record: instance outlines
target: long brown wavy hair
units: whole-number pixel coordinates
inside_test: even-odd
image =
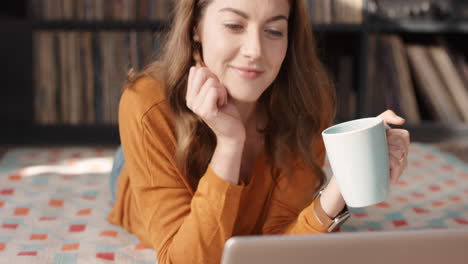
[[[298,161],[308,167],[318,178],[317,190],[325,183],[326,178],[317,159],[315,151],[318,144],[322,144],[320,131],[332,124],[335,116],[335,90],[326,71],[317,56],[312,30],[304,0],[289,0],[290,6],[287,53],[277,77],[270,86],[261,96],[258,101],[258,107],[267,113],[266,127],[260,131],[265,137],[265,148],[268,160],[272,166],[272,171],[275,179],[281,171],[287,174]],[[202,52],[193,40],[193,30],[204,14],[204,10],[213,0],[180,0],[175,2],[172,26],[166,37],[165,42],[157,60],[149,64],[141,72],[129,74],[125,87],[130,87],[139,77],[148,76],[163,81],[168,102],[175,115],[175,122],[178,144],[175,156],[180,170],[189,180],[195,190],[199,180],[206,170],[216,147],[216,137],[209,127],[205,124],[186,106],[185,97],[189,69]]]

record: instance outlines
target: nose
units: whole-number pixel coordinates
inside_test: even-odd
[[[256,30],[249,30],[251,31],[246,33],[244,38],[241,52],[243,56],[251,60],[256,60],[260,58],[262,54],[262,46],[260,33]]]

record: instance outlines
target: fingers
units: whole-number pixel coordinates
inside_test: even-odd
[[[189,74],[187,82],[186,98],[187,106],[189,103],[189,99],[194,97],[194,89],[193,80],[196,72],[196,68],[192,66],[189,71]]]
[[[196,97],[199,93],[203,84],[207,81],[209,77],[207,73],[202,68],[198,67],[196,67],[194,71],[194,76],[191,84],[190,84],[192,91],[190,95],[193,97]]]
[[[387,132],[387,136],[389,155],[390,175],[390,179],[392,183],[396,183],[403,173],[406,168],[408,164],[408,157],[410,141],[410,135],[408,131],[403,129],[392,129]]]
[[[216,76],[212,73],[206,68],[202,67],[198,67],[192,66],[189,71],[189,74],[187,82],[186,100],[188,107],[189,105],[190,108],[191,102],[200,92],[200,90],[203,85],[208,79],[209,78],[213,78],[217,80]]]
[[[378,117],[382,118],[384,120],[385,124],[391,124],[402,125],[405,123],[405,119],[395,114],[395,112],[391,110],[386,110],[386,111],[379,115]]]
[[[391,138],[393,139],[388,138],[388,149],[390,153],[392,149],[396,149],[404,151],[405,153],[409,153],[409,145],[404,142],[404,140],[398,137],[394,138]]]
[[[217,116],[218,112],[217,99],[218,101],[218,89],[213,86],[209,86],[211,87],[207,88],[208,92],[202,105],[201,104],[200,116],[204,118],[210,118],[214,116]]]
[[[198,115],[203,118],[207,118],[211,117],[210,113],[217,114],[217,107],[216,101],[217,103],[218,93],[217,82],[213,78],[209,78],[203,85],[200,89],[200,91],[193,101],[194,103],[191,109]]]
[[[410,140],[410,135],[409,131],[408,131],[404,129],[390,129],[392,130],[388,130],[387,133],[388,136],[397,136],[402,138],[403,140],[404,138],[405,143],[409,144]]]
[[[401,176],[403,172],[406,168],[408,163],[407,160],[407,158],[405,157],[401,160],[400,160],[393,155],[389,155],[390,173],[390,180],[392,183],[396,183]]]
[[[388,131],[387,132],[387,138],[388,144],[389,146],[393,145],[395,146],[399,146],[403,148],[408,152],[410,143],[410,135],[408,131],[403,129],[392,129]]]
[[[218,87],[219,91],[218,90],[219,95],[218,106],[221,107],[227,104],[228,98],[227,90],[223,85],[219,85]]]
[[[406,157],[406,153],[407,153],[405,149],[399,146],[389,146],[389,154],[396,158],[399,162],[402,158]]]
[[[208,78],[205,83],[204,83],[200,89],[200,91],[194,100],[197,102],[197,106],[198,105],[204,104],[202,103],[205,102],[206,97],[211,90],[214,89],[216,90],[216,86],[217,84],[215,80],[211,78]]]
[[[409,135],[406,141],[406,136],[405,130],[392,129],[387,132],[387,136],[389,156],[390,176],[390,181],[395,184],[399,179],[403,173],[407,166],[407,154],[409,151]]]
[[[397,181],[398,180],[394,180],[398,178],[398,172],[397,170],[399,166],[397,161],[393,156],[389,156],[390,174],[390,182],[392,183],[396,183]]]
[[[227,92],[223,85],[219,82],[217,77],[207,68],[193,67],[190,69],[187,87],[186,101],[187,107],[204,120],[206,120],[218,115],[218,108],[223,106],[227,101]]]
[[[187,88],[186,99],[195,96],[199,93],[201,87],[205,82],[208,78],[212,78],[218,81],[218,79],[215,74],[212,73],[208,68],[204,67],[200,67],[192,66],[189,71],[189,74],[187,84]]]

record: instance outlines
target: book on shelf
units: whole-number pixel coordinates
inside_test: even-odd
[[[386,98],[394,92],[391,89],[391,84],[388,83],[388,80],[392,73],[389,67],[388,63],[383,62],[382,60],[387,59],[388,54],[388,50],[383,49],[382,44],[383,38],[375,37],[369,44],[370,48],[373,46],[374,53],[375,58],[373,58],[373,66],[376,70],[373,75],[372,81],[369,86],[371,89],[368,90],[369,95],[367,97],[368,106],[373,110],[373,116],[383,112],[384,111],[389,108],[394,109],[398,112],[395,105],[388,104]]]
[[[427,23],[428,22],[462,22],[468,20],[468,2],[465,0],[413,0],[368,0],[368,6],[367,10],[369,14],[369,18],[374,21],[376,20],[382,22],[392,23],[409,22],[414,22],[418,23],[423,22]]]
[[[429,120],[454,123],[459,122],[467,122],[468,110],[468,80],[466,59],[462,53],[442,45],[432,45],[413,43],[405,43],[398,35],[371,34],[368,41],[367,88],[364,95],[366,99],[365,115],[370,116],[377,115],[387,109],[392,109],[406,119],[408,123],[417,124],[424,120]]]
[[[313,23],[322,24],[363,24],[363,16],[364,0],[308,0],[307,3],[308,8],[309,8]]]
[[[317,46],[317,53],[320,59],[327,71],[336,92],[336,111],[335,122],[345,122],[356,118],[358,114],[357,111],[357,78],[355,77],[357,74],[357,61],[358,57],[353,53],[353,48],[350,48],[352,45],[345,48],[341,45],[342,41],[334,41],[327,40],[326,42],[318,41]],[[349,38],[345,37],[343,41],[349,41]],[[322,45],[326,45],[326,49],[322,49]]]
[[[464,87],[468,89],[468,63],[464,55],[459,53],[454,55],[454,61],[459,74],[461,76],[462,80],[465,85],[466,86]]]
[[[366,104],[363,106],[366,116],[376,116],[390,108],[401,115],[406,116],[401,109],[400,91],[394,55],[389,40],[386,36],[380,36],[374,34],[369,36],[367,47],[367,73],[366,84],[367,88],[364,92],[364,96]]]
[[[73,31],[52,31],[34,30],[35,121],[40,124],[117,124],[118,103],[127,71],[131,68],[138,70],[155,58],[153,52],[159,50],[162,34],[149,31],[97,31],[93,32]],[[447,44],[425,45],[405,42],[397,35],[382,35],[370,34],[367,49],[367,76],[366,80],[364,115],[369,116],[377,115],[388,109],[393,109],[410,123],[416,124],[431,117],[437,121],[460,122],[468,122],[468,65],[465,55],[453,51]],[[172,1],[140,0],[136,1],[124,0],[116,0],[111,8],[107,7],[104,0],[32,0],[34,12],[37,18],[47,20],[110,20],[129,21],[143,19],[167,19]],[[353,88],[355,80],[354,62],[351,54],[337,54],[332,66],[337,92],[337,119],[345,121],[356,117],[356,104],[357,90]],[[307,0],[314,23],[362,23],[364,0]]]
[[[395,70],[394,74],[397,82],[397,86],[399,90],[400,110],[405,116],[408,122],[417,124],[421,122],[421,117],[411,77],[411,73],[409,68],[408,61],[406,54],[405,46],[402,40],[398,37],[394,35],[387,36],[389,42]]]
[[[34,73],[35,87],[34,99],[35,109],[35,120],[39,120],[41,124],[53,124],[58,122],[58,115],[59,111],[56,107],[56,96],[58,87],[56,81],[57,77],[57,72],[56,61],[52,59],[54,51],[53,35],[49,32],[44,32],[41,34],[36,34],[34,43],[37,67]]]
[[[457,109],[459,113],[461,118],[464,122],[468,122],[468,91],[462,78],[459,71],[457,71],[455,62],[451,57],[447,45],[442,41],[439,45],[427,47],[433,61],[444,84],[445,84],[446,90]]]
[[[67,32],[58,32],[59,60],[58,68],[56,70],[59,74],[59,79],[60,81],[59,86],[60,88],[59,93],[60,103],[59,107],[60,111],[60,119],[62,123],[69,123],[69,104],[70,106],[69,99],[69,91],[70,87],[69,82],[69,77],[71,73],[70,68],[70,64],[68,59],[69,57],[67,48],[69,41]]]
[[[363,18],[364,0],[331,0],[332,6],[332,19],[334,23],[351,24],[363,24]]]
[[[379,113],[383,112],[389,108],[399,113],[403,112],[401,104],[402,100],[401,88],[399,87],[403,84],[399,82],[400,76],[399,77],[395,61],[396,54],[393,52],[392,45],[394,44],[391,40],[391,36],[385,35],[378,39],[378,44],[380,51],[379,55],[381,60],[377,62],[383,67],[383,71],[378,72],[379,79],[377,85],[381,87],[378,93],[382,99],[382,102],[375,101],[374,108],[380,108]],[[383,107],[388,106],[390,107]]]
[[[42,125],[65,124],[69,125],[98,124],[117,124],[118,104],[127,72],[131,68],[138,72],[153,57],[154,50],[160,45],[156,36],[160,34],[149,31],[109,32],[104,31],[92,32],[70,31],[36,31],[34,35],[34,45],[35,49],[33,65],[35,84],[35,122]]]
[[[83,114],[83,122],[86,124],[93,124],[96,119],[95,115],[94,102],[93,103],[95,92],[95,78],[93,68],[93,60],[92,56],[93,44],[93,38],[92,33],[88,32],[82,32],[82,41],[78,44],[80,44],[80,50],[82,61],[80,67],[82,74],[82,78],[84,90],[84,103],[83,105],[85,110]]]
[[[355,119],[357,113],[356,106],[356,91],[353,87],[354,80],[353,61],[353,57],[350,55],[340,55],[338,59],[337,65],[333,66],[336,68],[336,79],[335,83],[337,96],[337,110],[336,119],[341,122],[350,120]]]
[[[448,93],[435,65],[431,60],[431,55],[427,47],[415,44],[410,44],[407,48],[408,55],[410,60],[410,64],[414,72],[415,78],[418,84],[417,87],[421,90],[421,95],[432,110],[433,114],[437,121],[440,121],[452,123],[456,123],[462,121],[458,111],[454,105],[452,99]]]
[[[101,0],[31,0],[32,15],[37,19],[44,20],[68,20],[91,21],[123,21],[154,20],[167,21],[170,17],[171,12],[173,5],[173,0],[115,0],[111,1]]]

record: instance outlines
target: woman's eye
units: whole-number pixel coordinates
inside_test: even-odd
[[[268,30],[270,29],[266,30],[267,33],[272,35],[276,37],[280,37],[284,35],[283,34],[281,31],[273,30]]]
[[[242,26],[237,24],[225,24],[225,27],[230,28],[228,29],[237,30],[235,31],[242,29]]]

